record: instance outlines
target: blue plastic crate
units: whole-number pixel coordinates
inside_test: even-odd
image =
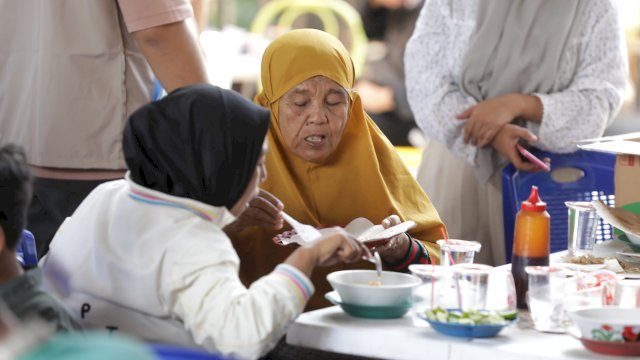
[[[532,149],[532,153],[539,158],[550,157],[552,172],[539,172],[533,173],[516,171],[513,165],[509,164],[502,171],[503,213],[505,241],[505,255],[507,263],[511,262],[515,219],[521,203],[528,198],[532,185],[536,185],[539,189],[541,199],[547,203],[547,209],[551,218],[551,253],[567,249],[568,224],[567,223],[568,211],[564,203],[566,201],[584,201],[601,200],[610,206],[615,206],[614,187],[613,181],[614,175],[615,155],[611,154],[581,150],[570,154],[558,154]],[[583,177],[576,181],[563,183],[553,180],[551,173],[567,167],[577,168],[583,172]],[[597,231],[597,241],[609,239],[614,236],[610,225],[600,220]]]

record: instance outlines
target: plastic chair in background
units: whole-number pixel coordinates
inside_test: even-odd
[[[614,176],[615,155],[611,154],[580,150],[570,154],[558,154],[546,152],[538,149],[531,149],[532,153],[539,158],[547,157],[551,159],[551,172],[519,172],[511,163],[502,170],[503,211],[505,244],[505,256],[507,263],[511,263],[515,217],[521,202],[528,197],[532,184],[538,186],[542,198],[548,205],[547,209],[551,218],[551,242],[550,247],[552,253],[567,249],[568,223],[568,211],[565,205],[565,201],[584,201],[601,200],[609,206],[615,206],[614,186],[613,182]],[[610,225],[599,220],[596,242],[613,238],[613,230]]]
[[[151,102],[156,101],[162,98],[165,94],[163,86],[161,84],[157,78],[155,78],[154,81],[153,86],[153,90],[151,98]]]
[[[275,0],[264,5],[255,17],[251,26],[251,33],[264,34],[270,24],[276,23],[282,29],[291,29],[295,20],[303,14],[311,14],[317,16],[323,24],[324,30],[340,39],[340,19],[345,23],[350,34],[351,40],[350,54],[354,63],[356,77],[361,74],[365,63],[368,40],[359,13],[348,2],[341,0]]]
[[[27,230],[23,230],[23,234],[22,238],[20,242],[16,248],[16,256],[18,260],[25,269],[26,269],[38,266],[38,258],[37,254],[35,238],[31,232]]]

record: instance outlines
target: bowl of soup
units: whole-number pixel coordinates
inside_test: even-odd
[[[327,280],[340,297],[341,301],[347,304],[365,306],[393,306],[405,304],[411,304],[412,300],[413,289],[421,283],[420,279],[412,275],[398,272],[382,271],[379,278],[375,270],[344,270],[334,272],[327,275]]]

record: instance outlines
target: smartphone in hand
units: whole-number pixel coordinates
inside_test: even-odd
[[[550,172],[551,170],[550,166],[535,156],[519,144],[516,144],[516,147],[521,154],[528,160],[539,167],[541,169],[547,172]]]

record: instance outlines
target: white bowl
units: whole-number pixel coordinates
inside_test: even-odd
[[[371,285],[371,283],[377,281],[377,274],[375,270],[344,270],[331,273],[327,275],[327,280],[338,293],[343,302],[352,305],[381,306],[395,306],[412,302],[412,289],[421,283],[420,279],[412,275],[395,272],[383,271],[381,275],[381,285]]]
[[[577,310],[569,313],[571,320],[577,327],[580,333],[581,338],[598,341],[613,342],[619,342],[624,341],[625,333],[630,332],[637,334],[640,330],[640,310],[632,308],[625,308],[605,307],[603,308],[593,308]]]

